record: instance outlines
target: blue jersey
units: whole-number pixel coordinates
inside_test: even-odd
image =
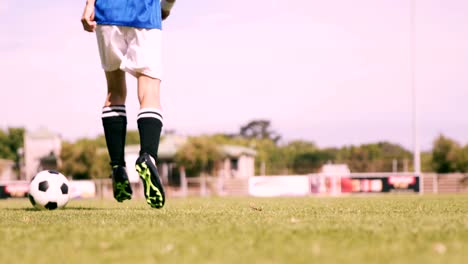
[[[113,25],[133,27],[137,28],[156,29],[162,29],[160,0],[96,0],[95,5],[95,21],[101,25]]]

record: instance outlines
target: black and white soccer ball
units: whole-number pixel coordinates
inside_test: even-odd
[[[45,209],[52,210],[64,207],[68,202],[70,197],[69,192],[69,183],[65,176],[58,172],[53,170],[45,170],[40,172],[35,176],[32,179],[29,186],[29,198],[33,206],[39,209]]]

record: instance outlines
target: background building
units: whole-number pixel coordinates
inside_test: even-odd
[[[14,169],[14,165],[15,165],[14,161],[10,160],[2,159],[0,159],[0,182],[7,181],[11,181],[16,180]]]
[[[24,162],[22,170],[22,176],[24,180],[29,180],[39,171],[43,169],[50,169],[57,165],[58,159],[60,155],[62,141],[59,135],[44,128],[39,129],[39,130],[31,132],[25,132],[24,139]],[[56,161],[53,161],[54,157]]]
[[[229,179],[236,178],[247,178],[255,175],[255,161],[256,151],[247,147],[232,145],[223,145],[219,147],[223,157],[221,163],[222,165],[220,169],[216,171],[217,175],[210,175],[213,176],[218,176]],[[174,160],[178,149],[186,143],[187,137],[176,135],[166,135],[161,141],[158,152],[158,168],[160,172],[160,175],[164,183],[169,183],[173,180],[178,181],[179,177],[179,172]],[[138,158],[140,146],[138,145],[131,145],[125,147],[125,159],[127,164],[135,164],[136,159]],[[139,177],[135,170],[128,170],[129,178],[131,182],[139,182]]]

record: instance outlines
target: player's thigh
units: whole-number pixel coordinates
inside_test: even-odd
[[[127,37],[128,46],[126,58],[127,60],[126,65],[126,69],[136,77],[141,75],[145,75],[155,79],[161,80],[163,75],[162,58],[162,31],[158,29],[144,29],[130,28],[128,34],[128,39]]]

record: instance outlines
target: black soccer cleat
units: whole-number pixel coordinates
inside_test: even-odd
[[[125,167],[121,166],[114,166],[112,169],[112,175],[113,191],[114,197],[118,202],[122,202],[125,200],[130,200],[132,195],[132,191],[131,187]]]
[[[136,169],[139,175],[143,182],[144,188],[144,194],[147,202],[151,207],[159,209],[163,207],[165,203],[165,195],[162,183],[161,182],[156,165],[154,163],[151,158],[149,154],[144,153],[137,159],[136,164]]]

